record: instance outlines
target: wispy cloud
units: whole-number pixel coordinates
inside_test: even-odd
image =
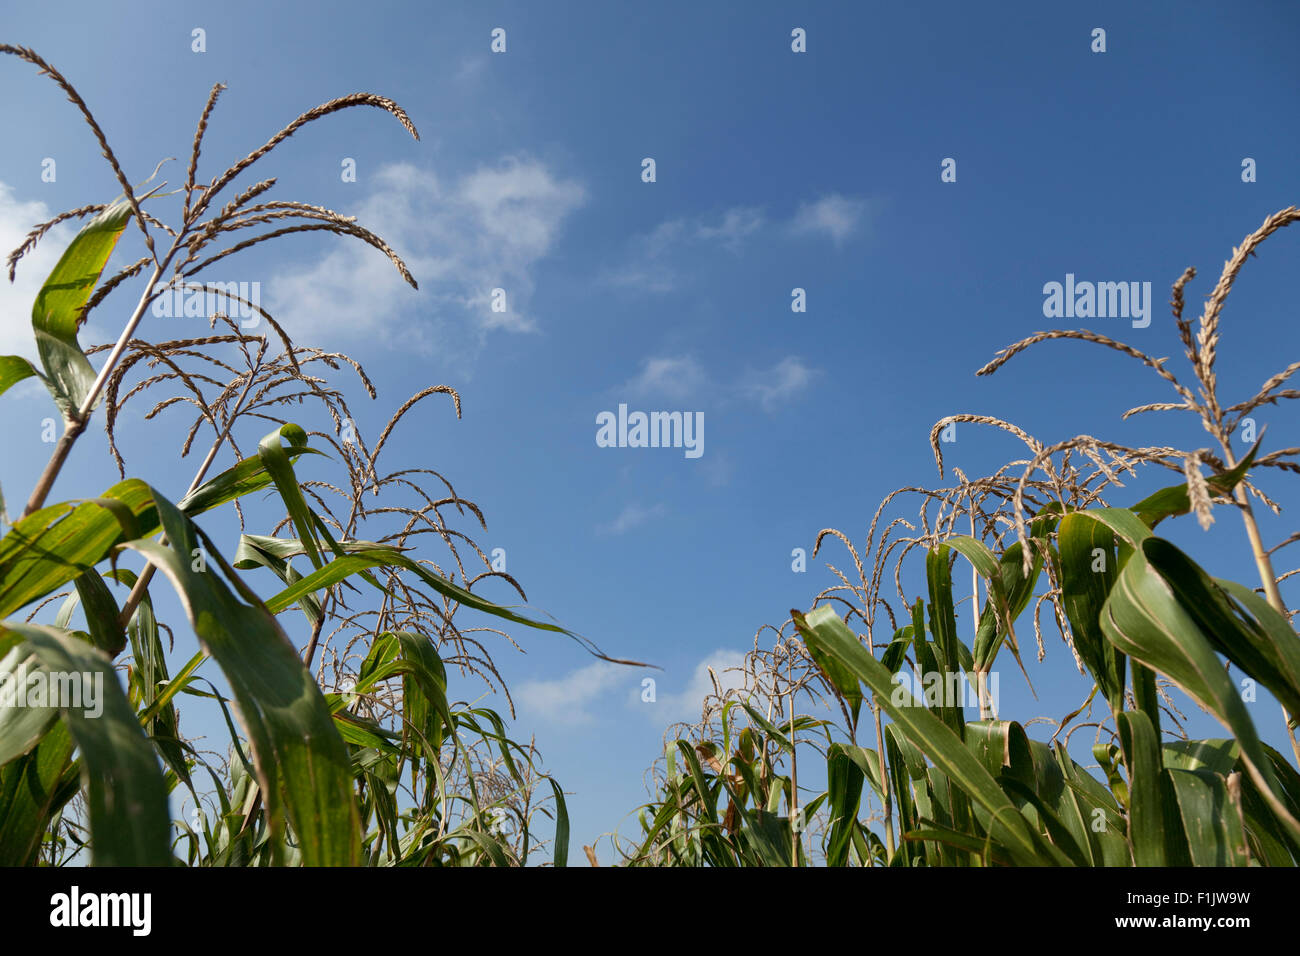
[[[464,56],[452,77],[456,82],[462,84],[471,84],[477,82],[484,73],[488,63],[488,56],[484,54]]]
[[[822,235],[832,238],[837,245],[858,231],[868,210],[867,201],[860,198],[848,197],[835,193],[823,197],[815,201],[802,203],[790,223],[791,232],[797,235]]]
[[[765,411],[772,411],[808,387],[816,373],[802,358],[793,355],[784,357],[770,368],[748,371],[737,380],[729,383],[709,373],[693,355],[684,354],[672,356],[652,356],[643,361],[640,371],[616,390],[617,397],[627,399],[707,402],[716,401],[751,401],[760,404]]]
[[[695,237],[702,241],[719,241],[733,249],[739,246],[740,241],[758,231],[764,224],[764,216],[761,209],[753,207],[735,207],[726,211],[718,225],[712,226],[702,221],[695,224]]]
[[[667,512],[666,508],[661,502],[647,508],[637,503],[631,503],[625,507],[614,520],[606,524],[598,526],[597,533],[604,535],[618,535],[642,526],[655,519],[663,517]]]
[[[749,374],[738,388],[742,393],[759,402],[765,411],[771,411],[806,388],[812,380],[815,372],[797,356],[787,356],[770,369]]]
[[[679,276],[665,266],[655,263],[629,263],[604,273],[600,280],[608,284],[646,292],[665,293],[674,291],[679,286]]]
[[[632,398],[664,398],[679,400],[694,396],[708,381],[701,364],[693,357],[688,355],[654,357],[646,359],[640,372],[623,386],[621,392]]]
[[[704,244],[717,244],[734,253],[738,252],[743,241],[760,231],[766,222],[761,207],[737,206],[726,210],[716,217],[680,217],[664,221],[648,233],[632,238],[630,259],[604,276],[605,281],[616,285],[639,288],[645,291],[670,292],[680,284],[680,273],[672,264],[676,255]]]
[[[700,242],[718,242],[735,250],[741,240],[757,232],[764,225],[764,215],[759,207],[738,206],[725,210],[719,218],[703,217],[677,218],[663,222],[642,240],[643,248],[652,256],[658,257],[673,249]]]
[[[762,235],[794,237],[830,238],[838,246],[863,230],[867,223],[872,204],[865,198],[832,193],[813,200],[802,202],[790,218],[772,220],[761,206],[738,205],[711,216],[677,217],[663,221],[650,231],[632,238],[623,264],[606,272],[603,278],[608,283],[647,292],[666,293],[680,288],[691,267],[687,257],[697,257],[711,244],[738,255],[745,243]]]
[[[291,331],[296,327],[358,337],[400,338],[407,348],[413,341],[427,350],[446,347],[468,336],[480,347],[489,331],[530,332],[538,327],[529,307],[537,264],[551,251],[567,216],[585,202],[585,191],[577,182],[559,179],[541,162],[511,158],[469,174],[447,187],[434,172],[404,163],[384,166],[375,172],[373,189],[355,210],[359,223],[380,234],[407,262],[421,287],[417,294],[401,280],[384,255],[358,242],[340,242],[310,267],[285,270],[267,285],[271,310]],[[505,289],[508,311],[492,310],[492,289]]]

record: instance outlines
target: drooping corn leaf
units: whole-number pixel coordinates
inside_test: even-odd
[[[177,507],[184,513],[193,517],[226,503],[272,484],[272,478],[261,456],[251,456],[242,460],[204,483],[177,503]],[[294,447],[284,451],[286,456],[293,461],[303,454],[325,454],[317,450],[306,447]]]
[[[396,566],[413,572],[437,592],[465,606],[523,625],[566,635],[584,645],[593,655],[606,660],[613,660],[593,648],[588,640],[562,626],[544,622],[518,614],[508,608],[489,601],[429,571],[427,567],[400,551],[388,546],[359,547],[355,552],[339,555],[319,569],[303,577],[268,600],[266,606],[277,613],[301,601],[303,597],[373,567]]]

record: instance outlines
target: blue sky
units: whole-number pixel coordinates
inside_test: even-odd
[[[640,702],[641,671],[609,669],[566,640],[522,630],[491,648],[517,702],[516,737],[532,735],[570,797],[575,849],[629,820],[666,725],[695,715],[706,662],[727,663],[753,646],[754,631],[808,605],[846,556],[833,545],[797,575],[790,554],[833,526],[861,543],[879,499],[900,485],[940,485],[926,435],[944,414],[975,413],[1009,419],[1048,444],[1084,433],[1126,444],[1208,445],[1197,421],[1170,413],[1119,420],[1126,408],[1170,398],[1159,379],[1130,359],[1078,343],[1045,343],[987,379],[973,375],[1001,347],[1044,328],[1089,326],[1185,368],[1166,302],[1172,281],[1195,264],[1187,311],[1195,316],[1233,245],[1299,194],[1294,3],[1047,6],[938,3],[882,8],[848,4],[666,4],[600,4],[137,4],[10,7],[0,20],[0,41],[34,47],[79,86],[133,180],[143,180],[165,156],[183,157],[161,174],[176,184],[208,88],[228,84],[206,138],[199,178],[206,180],[309,107],[359,89],[395,98],[422,133],[418,144],[380,110],[351,110],[306,127],[256,168],[279,179],[276,195],[355,214],[407,259],[421,290],[408,288],[379,252],[340,237],[294,236],[232,259],[209,279],[261,282],[263,301],[299,342],[351,353],[380,386],[377,402],[349,392],[361,430],[372,438],[406,397],[428,384],[453,385],[465,403],[461,422],[441,398],[419,406],[396,435],[385,464],[438,468],[485,511],[489,532],[462,525],[486,549],[501,547],[533,604],[617,656],[656,663],[657,702]],[[12,249],[34,222],[119,192],[89,133],[55,87],[15,58],[4,58],[0,107],[0,239]],[[1225,309],[1219,369],[1222,394],[1237,402],[1300,353],[1291,279],[1297,236],[1282,231],[1247,266]],[[1077,280],[1151,282],[1153,321],[1045,319],[1043,285]],[[704,450],[597,447],[596,415],[619,407],[704,414]],[[48,400],[31,389],[6,395],[1,481],[12,507],[32,484],[50,449],[39,440]],[[140,408],[121,426],[129,470],[179,497],[197,463],[175,463],[186,420],[145,422]],[[1011,669],[1002,680],[1003,716],[1065,715],[1086,693],[1062,642],[1050,638],[1032,701]],[[1239,519],[1225,510],[1207,533],[1186,518],[1166,533],[1217,575],[1257,584]],[[72,231],[56,230],[1,294],[0,352],[28,351],[30,299]],[[973,477],[1022,456],[1023,445],[1004,433],[963,424],[944,457]],[[80,445],[54,493],[65,498],[104,490],[99,428]],[[1266,451],[1300,444],[1294,409],[1265,406]],[[98,311],[83,342],[112,337],[135,300],[119,293]],[[146,318],[146,337],[199,334],[201,320]],[[1275,746],[1281,737],[1276,705],[1262,700],[1251,713]],[[1112,499],[1125,505],[1172,478],[1148,474]],[[1296,529],[1287,511],[1261,517],[1269,543]],[[1272,471],[1262,485],[1286,505],[1286,476]],[[1191,707],[1191,731],[1217,736],[1217,726]],[[491,289],[506,289],[509,312],[490,311]],[[491,30],[506,29],[506,52],[490,53]],[[807,53],[791,52],[793,28],[807,30]],[[943,159],[956,159],[957,182],[941,182]],[[191,52],[193,28],[206,30],[206,53]],[[791,312],[792,289],[806,290],[807,311]],[[1106,53],[1090,51],[1095,27],[1106,29]],[[44,158],[57,160],[57,181],[41,181]],[[357,182],[340,180],[345,157],[356,160]],[[1241,181],[1245,157],[1256,161],[1257,182]],[[642,182],[643,158],[655,159],[656,182]]]

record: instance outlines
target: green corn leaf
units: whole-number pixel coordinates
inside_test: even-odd
[[[948,548],[943,545],[927,553],[927,578],[930,601],[930,629],[935,638],[938,653],[932,673],[938,674],[943,683],[936,713],[960,738],[965,736],[965,720],[962,698],[964,693],[955,700],[948,700],[950,690],[956,681],[949,679],[960,675],[961,669],[952,592],[952,584],[948,561]],[[957,549],[962,553],[975,552],[974,545],[980,545],[973,539],[965,539]],[[985,563],[978,560],[977,567]],[[992,566],[996,572],[996,561]]]
[[[79,576],[74,582],[78,595],[85,610],[87,628],[94,644],[111,659],[116,658],[125,648],[127,641],[126,633],[119,623],[120,609],[112,593],[98,572],[92,569]]]
[[[1257,681],[1267,687],[1291,713],[1300,713],[1300,640],[1285,617],[1252,591],[1234,582],[1214,580],[1180,550],[1163,539],[1153,538],[1145,546],[1147,559],[1169,585],[1180,604],[1194,619],[1213,647]]]
[[[30,701],[23,700],[27,679],[34,675],[37,680],[44,680],[44,667],[18,633],[11,631],[0,636],[0,711],[0,766],[7,764],[15,758],[28,753],[37,745],[59,718],[58,708],[50,706],[27,706]]]
[[[288,451],[281,443],[282,438],[289,442],[290,449],[299,450],[307,447],[307,435],[301,427],[291,423],[284,425],[267,435],[260,441],[258,453],[267,474],[271,476],[292,520],[299,537],[313,566],[318,569],[322,566],[320,546],[315,537],[315,525],[293,470]]]
[[[826,865],[833,867],[846,866],[851,843],[851,837],[857,824],[857,818],[865,776],[862,765],[849,756],[843,744],[833,743],[828,750],[827,761],[827,788],[832,819],[831,830],[826,847]]]
[[[583,644],[595,656],[605,660],[613,660],[597,650],[581,636],[561,626],[531,619],[480,597],[431,572],[424,565],[390,546],[359,546],[356,552],[339,556],[269,599],[266,604],[275,614],[301,601],[303,597],[371,568],[392,566],[401,567],[414,573],[437,592],[465,606],[529,627],[564,634]],[[632,663],[625,661],[613,661],[617,663]],[[355,543],[345,543],[341,548]]]
[[[170,579],[205,650],[218,662],[234,691],[240,717],[251,743],[258,780],[276,842],[283,840],[283,819],[286,814],[306,865],[356,865],[360,859],[360,822],[351,782],[350,761],[319,688],[276,623],[208,541],[176,507],[155,493],[154,497],[169,546],[141,538],[126,544],[144,555]],[[242,603],[229,591],[212,568],[200,572],[192,567],[191,556],[200,546],[251,604]]]
[[[146,538],[159,530],[158,515],[146,484],[132,477],[110,487],[100,498],[49,505],[19,520],[0,541],[0,619],[86,573],[114,547],[131,538]],[[271,484],[272,479],[260,458],[245,459],[185,497],[177,508],[192,517]],[[314,450],[298,447],[289,456]]]
[[[192,517],[271,485],[273,480],[261,456],[251,456],[240,461],[230,468],[210,479],[178,502],[177,507],[184,513]],[[291,463],[303,454],[325,454],[317,450],[306,447],[291,447],[282,451]]]
[[[32,309],[32,320],[38,351],[44,366],[46,383],[65,417],[74,415],[88,394],[97,375],[77,342],[77,331],[83,319],[82,311],[91,296],[111,253],[132,215],[130,204],[123,198],[111,204],[83,226],[61,257],[37,295]]]
[[[1146,714],[1139,711],[1122,711],[1116,717],[1130,783],[1130,823],[1129,834],[1134,862],[1137,866],[1166,866],[1175,863],[1168,858],[1165,834],[1165,814],[1161,776],[1162,769],[1158,738]]]
[[[9,355],[0,357],[0,394],[2,394],[19,381],[34,376],[44,378],[25,357]]]
[[[66,677],[74,674],[83,687],[82,706],[61,706],[62,716],[80,754],[82,784],[86,793],[93,848],[92,862],[98,866],[167,866],[171,861],[166,790],[154,750],[142,733],[137,719],[122,691],[110,659],[86,643],[58,629],[7,622],[3,628],[19,634],[47,671]],[[92,690],[97,701],[89,701]]]
[[[904,832],[902,837],[907,841],[932,841],[942,846],[959,850],[973,856],[984,858],[998,865],[1015,865],[1015,858],[1007,849],[986,837],[982,838],[971,833],[959,831],[924,817],[919,821],[918,827]]]
[[[891,699],[895,689],[889,674],[828,606],[795,618],[796,626],[806,642],[816,642],[851,669],[873,693],[877,702],[889,715],[892,721],[924,751],[926,755],[974,801],[984,807],[994,821],[994,836],[1023,865],[1067,863],[1067,858],[1040,838],[993,778],[953,732],[922,707],[894,704]]]
[[[446,696],[447,680],[444,664],[427,636],[408,632],[395,632],[390,635],[397,640],[403,663],[403,695],[405,720],[420,732],[414,739],[417,753],[423,752],[427,760],[436,760],[444,735],[453,731],[455,724]]]
[[[150,595],[146,589],[129,622],[126,631],[130,643],[135,672],[140,686],[140,702],[144,710],[140,718],[142,728],[154,743],[165,763],[180,781],[191,787],[190,769],[180,737],[178,712],[170,700],[185,682],[186,668],[177,688],[172,688],[159,629]],[[128,588],[133,588],[138,578],[132,570],[120,568],[109,574]],[[121,615],[113,602],[111,622],[115,627]]]
[[[566,867],[567,863],[570,834],[570,826],[568,813],[563,791],[559,784],[552,778],[548,778],[551,785],[556,802],[556,819],[553,858],[553,866],[558,867]]]
[[[1010,798],[1024,801],[1026,806],[1022,811],[1028,816],[1032,812],[1034,820],[1045,829],[1046,833],[1052,844],[1068,857],[1075,866],[1089,866],[1089,858],[1084,854],[1070,829],[1056,814],[1048,803],[1042,799],[1034,789],[1004,772],[999,781]]]
[[[741,833],[743,841],[752,854],[750,865],[770,867],[789,867],[792,863],[792,831],[790,819],[762,809],[740,811],[744,821]]]
[[[1059,525],[1058,542],[1059,575],[1062,583],[1063,603],[1077,653],[1093,677],[1114,713],[1123,709],[1126,664],[1124,656],[1106,639],[1100,624],[1101,611],[1119,572],[1113,529],[1090,517],[1091,512],[1077,512],[1065,516]]]
[[[1164,518],[1186,514],[1191,510],[1187,483],[1183,482],[1156,492],[1134,505],[1130,509],[1151,530]],[[1262,433],[1248,453],[1237,466],[1221,475],[1211,476],[1206,480],[1213,495],[1228,495],[1245,476],[1259,451],[1263,437]]]
[[[820,649],[809,647],[808,652],[831,687],[848,703],[855,725],[858,718],[863,699],[859,683],[839,662],[822,653]]]
[[[1196,740],[1169,740],[1162,743],[1163,759],[1166,768],[1191,771],[1205,770],[1225,777],[1234,770],[1239,758],[1239,749],[1236,741],[1229,738]]]
[[[1085,854],[1090,866],[1129,866],[1132,862],[1126,835],[1126,822],[1122,810],[1111,793],[1097,781],[1094,776],[1070,758],[1063,745],[1059,741],[1054,748],[1031,741],[1031,749],[1042,748],[1060,771],[1062,788],[1054,794],[1045,790],[1044,783],[1048,778],[1046,774],[1039,774],[1039,792],[1054,806],[1058,817],[1073,835],[1076,843]]]
[[[771,722],[748,703],[744,703],[743,707],[749,716],[755,723],[768,737],[779,745],[787,753],[793,752],[793,744],[783,731]]]
[[[18,609],[86,573],[126,536],[151,533],[156,527],[156,515],[147,486],[135,478],[114,484],[101,498],[78,503],[62,503],[45,507],[18,521],[0,541],[0,618],[6,617]]]
[[[1218,774],[1202,770],[1194,771],[1167,768],[1165,772],[1175,798],[1192,865],[1199,866],[1246,866],[1249,858],[1240,809],[1231,803],[1224,778]]]
[[[675,742],[686,762],[697,800],[697,805],[705,822],[717,827],[719,821],[717,815],[717,791],[721,787],[715,788],[709,786],[693,746],[689,741],[679,740]]]
[[[1249,844],[1253,855],[1270,865],[1300,866],[1300,843],[1278,819],[1252,778],[1246,774],[1245,762],[1239,760],[1236,770],[1243,772],[1239,780],[1241,785],[1242,805]],[[1281,801],[1293,816],[1300,815],[1300,775],[1284,756],[1266,744],[1263,747],[1279,785]]]
[[[1040,573],[1043,558],[1035,548],[1030,573],[1024,574],[1021,543],[1015,542],[1005,550],[998,560],[998,585],[982,611],[973,650],[974,661],[985,671],[990,669],[1003,640],[1011,633],[1007,621],[1013,623],[1027,607]],[[996,590],[1001,590],[1006,607],[1005,613],[998,613]],[[1036,520],[1035,528],[1041,523]]]
[[[909,624],[897,630],[881,657],[881,662],[891,674],[897,674],[906,660],[906,653],[912,642],[912,625]]]
[[[1017,780],[1037,793],[1037,780],[1034,760],[1030,747],[1030,742],[1022,726],[1017,722],[998,720],[971,721],[967,726],[966,745],[993,778],[1006,776]]]
[[[59,719],[31,752],[19,758],[0,765],[0,866],[9,867],[34,865],[50,820],[76,792],[76,776],[71,788],[61,786],[74,753],[74,744],[65,722]]]
[[[1172,679],[1234,734],[1241,748],[1241,758],[1265,799],[1289,832],[1300,837],[1300,823],[1280,799],[1277,782],[1253,723],[1237,690],[1193,615],[1180,603],[1173,585],[1148,561],[1148,549],[1159,558],[1168,558],[1169,544],[1151,539],[1136,550],[1121,572],[1102,613],[1101,621],[1106,637],[1124,653]],[[1189,572],[1182,570],[1186,578],[1177,586],[1185,591],[1194,585]]]
[[[927,575],[930,605],[930,630],[939,649],[939,663],[944,671],[957,672],[960,667],[957,645],[958,641],[952,593],[952,584],[949,566],[949,547],[945,544],[929,551],[926,557]],[[972,543],[979,544],[969,538],[965,543],[968,551]]]
[[[254,535],[242,534],[232,563],[235,568],[243,570],[258,567],[264,567],[273,572],[285,585],[292,585],[301,580],[303,576],[286,560],[291,554],[304,553],[300,543],[294,538],[291,543],[297,548],[291,551],[286,547],[290,542],[280,539]],[[322,614],[320,603],[313,594],[307,593],[298,603],[311,626],[315,626]]]

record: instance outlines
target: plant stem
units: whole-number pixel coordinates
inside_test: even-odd
[[[1272,607],[1286,619],[1288,612],[1282,599],[1269,553],[1264,547],[1257,523],[1250,504],[1248,494],[1243,484],[1239,482],[1234,489],[1234,496],[1240,508],[1245,528],[1267,600]],[[1291,716],[1283,706],[1284,723],[1296,761],[1300,766],[1300,744],[1291,725]],[[1236,467],[1237,462],[1228,441],[1222,439],[1225,461],[1229,470]]]
[[[789,695],[790,711],[791,771],[791,785],[792,861],[792,866],[798,867],[800,862],[798,857],[800,824],[798,802],[797,773],[797,750],[795,738],[795,716],[794,693],[792,688]],[[790,660],[790,675],[793,680],[793,656]]]
[[[883,790],[884,818],[888,856],[891,863],[895,852],[895,845],[892,815],[892,795],[886,768],[882,721],[880,708],[873,699],[872,703],[877,741],[877,751],[879,763],[881,785]]]
[[[66,460],[76,440],[86,427],[86,421],[68,418],[64,432],[31,494],[22,514],[23,519],[41,508],[58,474]]]
[[[980,622],[979,597],[979,572],[972,563],[971,577],[972,581],[972,618],[973,622],[972,641],[972,651],[976,648]],[[977,670],[977,696],[979,705],[980,719],[985,720],[989,718],[988,705],[985,695],[985,683],[981,680],[983,673]],[[968,496],[970,527],[971,537],[978,539],[976,533],[975,506],[973,493]]]

